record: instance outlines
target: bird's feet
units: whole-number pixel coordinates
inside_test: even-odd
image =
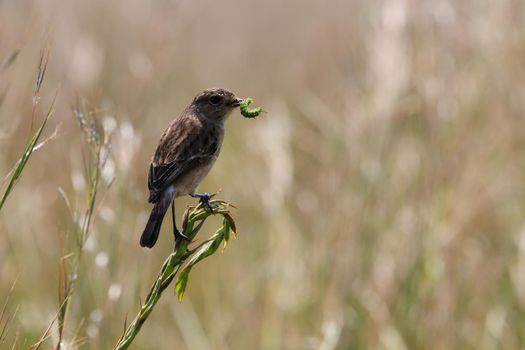
[[[213,209],[210,204],[210,200],[215,194],[204,193],[198,194],[200,193],[193,193],[189,195],[194,198],[198,198],[200,199],[199,201],[205,205],[208,210],[212,213],[214,213]]]

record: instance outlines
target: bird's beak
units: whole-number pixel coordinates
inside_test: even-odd
[[[244,99],[239,98],[235,98],[235,99],[232,103],[231,105],[234,107],[239,107],[240,105],[244,100]]]

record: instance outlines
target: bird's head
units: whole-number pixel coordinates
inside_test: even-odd
[[[215,122],[223,122],[229,115],[233,109],[239,106],[243,99],[236,97],[234,93],[226,89],[220,88],[212,88],[203,91],[195,97],[190,107],[196,111],[199,115]]]

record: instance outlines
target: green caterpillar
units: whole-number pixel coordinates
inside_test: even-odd
[[[261,112],[263,111],[261,107],[250,109],[248,107],[252,102],[253,104],[253,99],[249,97],[248,97],[241,102],[240,107],[241,115],[242,115],[247,118],[254,118],[260,115]]]

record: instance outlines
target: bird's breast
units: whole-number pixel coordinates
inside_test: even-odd
[[[214,156],[207,162],[201,164],[190,171],[179,179],[174,185],[176,189],[175,196],[178,197],[194,193],[197,187],[202,181],[209,172],[214,164],[218,156]]]

